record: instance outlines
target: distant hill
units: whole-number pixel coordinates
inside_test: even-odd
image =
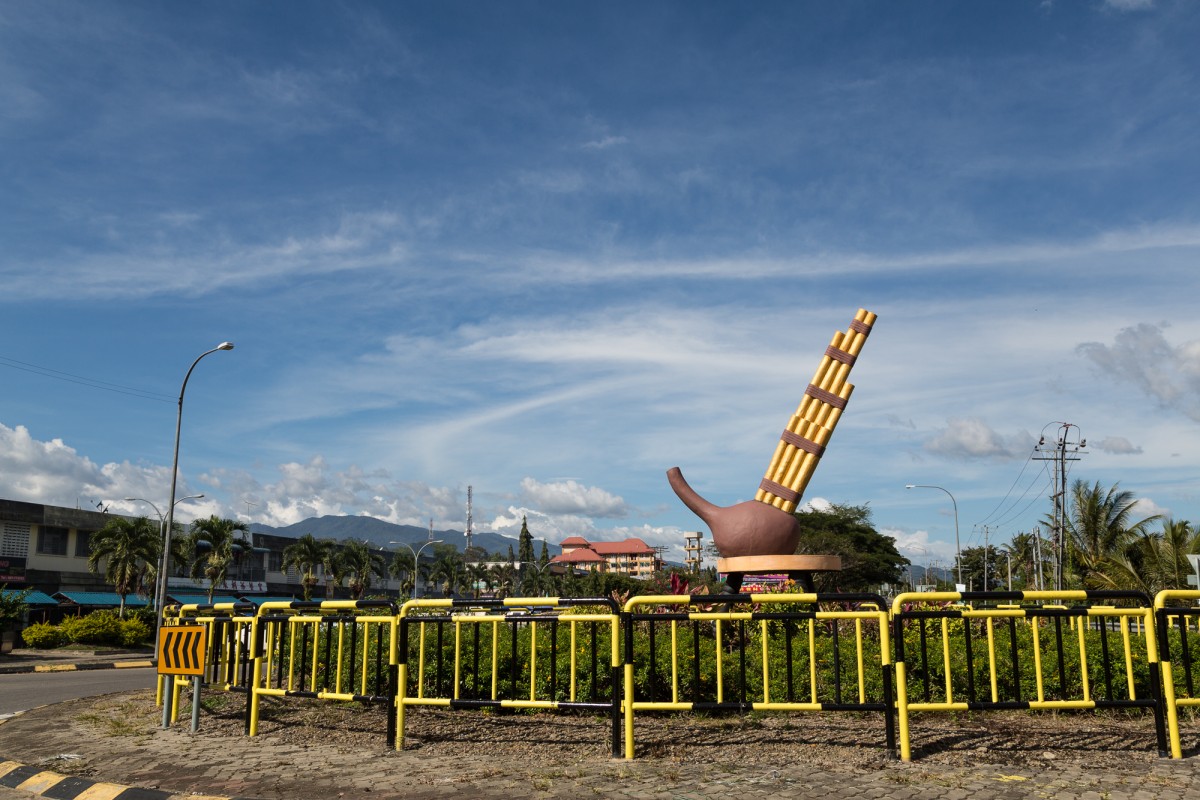
[[[403,542],[417,547],[429,539],[429,529],[416,526],[396,524],[365,516],[326,516],[310,518],[294,524],[278,528],[258,523],[251,523],[250,531],[292,538],[310,534],[319,539],[354,539],[365,540],[386,549],[392,541]],[[510,544],[515,554],[518,544],[517,538],[491,532],[474,531],[472,544],[491,553],[507,554]],[[435,530],[433,534],[435,539],[454,546],[461,552],[466,547],[465,534],[462,530]],[[561,546],[547,542],[550,556],[561,554]],[[535,537],[534,546],[535,555],[540,554],[542,540]]]

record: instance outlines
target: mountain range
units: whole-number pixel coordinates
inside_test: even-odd
[[[416,548],[430,540],[431,529],[410,525],[401,525],[367,516],[343,516],[327,515],[308,519],[283,527],[274,527],[258,523],[249,524],[252,532],[295,538],[310,534],[319,539],[331,539],[337,541],[356,539],[387,549],[395,542],[402,542]],[[490,554],[506,555],[510,546],[515,554],[518,548],[518,538],[491,532],[473,531],[472,545],[483,549]],[[465,531],[445,529],[432,531],[432,538],[454,546],[460,552],[466,549]],[[560,545],[547,542],[548,551],[551,556],[561,553]],[[543,539],[534,538],[534,554],[540,555]]]

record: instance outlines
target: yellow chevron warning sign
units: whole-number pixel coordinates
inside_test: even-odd
[[[206,645],[206,630],[205,626],[186,625],[161,628],[158,657],[157,673],[167,675],[202,675],[204,671],[204,657]]]

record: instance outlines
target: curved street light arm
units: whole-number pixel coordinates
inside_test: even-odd
[[[947,494],[951,499],[954,511],[955,526],[956,548],[957,581],[960,585],[963,583],[962,572],[962,564],[957,503],[952,493],[948,490],[941,486],[932,485],[906,484],[905,489],[921,488],[937,489]]]
[[[193,361],[186,374],[181,386],[178,403],[170,494],[166,520],[164,524],[163,541],[163,549],[164,567],[161,571],[156,601],[156,650],[159,639],[159,634],[162,626],[167,584],[167,574],[170,570],[169,558],[173,526],[174,509],[176,502],[175,497],[177,486],[178,463],[183,403],[187,384],[194,369],[201,360],[212,353],[222,350],[233,350],[233,343],[226,341],[200,355]]]

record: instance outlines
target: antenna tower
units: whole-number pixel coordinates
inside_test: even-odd
[[[473,527],[472,502],[473,498],[473,487],[469,485],[467,491],[467,514],[465,535],[466,539],[466,553],[471,553]]]

